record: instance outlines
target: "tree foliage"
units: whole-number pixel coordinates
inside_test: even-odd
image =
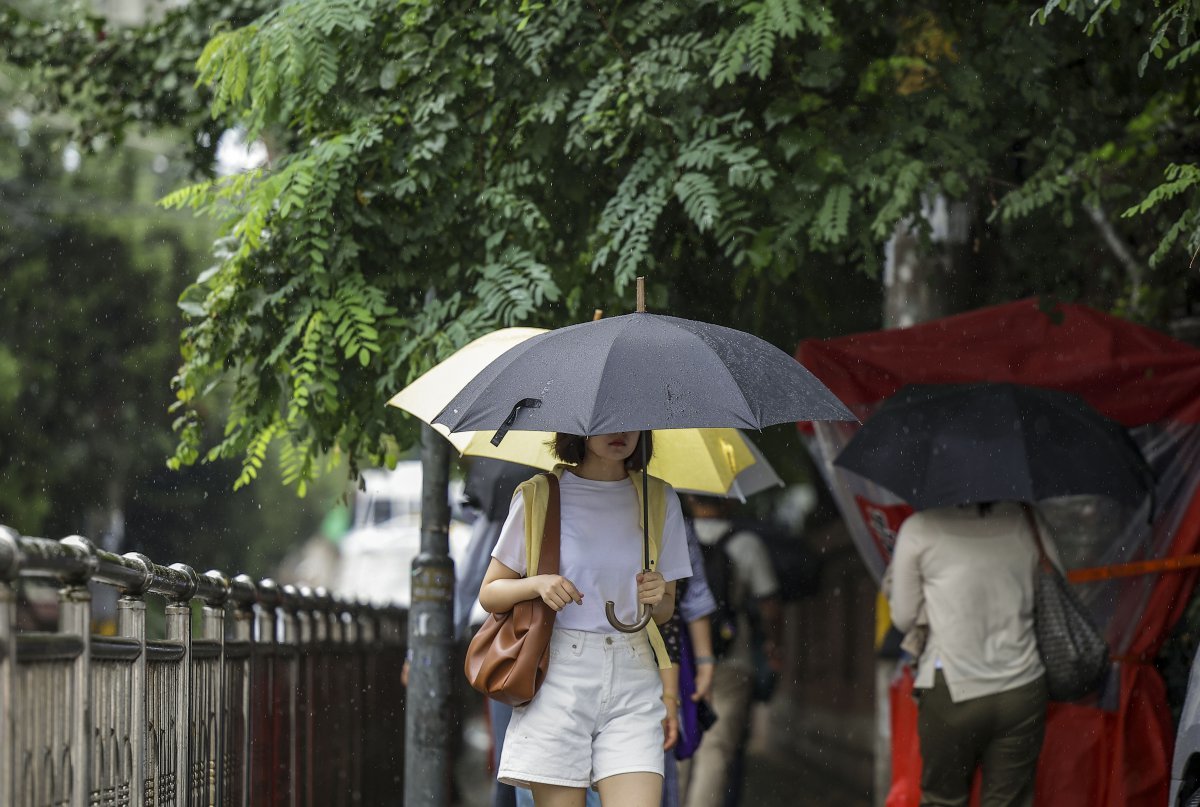
[[[1048,290],[1109,305],[1128,299],[1146,317],[1160,316],[1187,278],[1164,258],[1173,245],[1194,239],[1182,209],[1173,218],[1159,211],[1189,204],[1194,173],[1157,113],[1195,102],[1192,80],[1169,82],[1126,52],[1143,19],[1102,13],[1105,37],[1085,37],[1070,3],[1052,3],[1032,22],[1027,5],[769,0],[494,2],[363,0],[243,1],[244,24],[220,24],[216,0],[196,0],[151,30],[169,38],[175,29],[212,31],[205,44],[174,38],[195,62],[196,99],[220,125],[236,124],[273,145],[270,164],[249,173],[200,181],[167,196],[167,206],[192,209],[221,223],[218,260],[181,297],[188,318],[177,388],[178,463],[239,457],[243,484],[256,476],[272,443],[280,442],[287,476],[301,486],[338,450],[354,463],[388,461],[411,438],[404,421],[383,411],[383,401],[434,360],[486,330],[523,321],[558,325],[588,317],[594,307],[619,310],[635,275],[652,277],[651,304],[763,332],[784,347],[835,322],[874,325],[878,304],[871,282],[889,235],[935,194],[970,201],[975,208],[973,280],[979,300]],[[223,386],[233,404],[221,441],[203,442],[200,402]],[[83,111],[93,103],[83,89],[65,89],[53,101],[60,108]],[[27,31],[26,62],[44,61],[42,26]],[[1173,183],[1146,197],[1176,151]],[[114,124],[139,120],[128,92]],[[1146,199],[1147,217],[1116,218]],[[1158,268],[1141,268],[1158,247]]]
[[[1078,0],[1050,0],[1035,17],[1044,24],[1056,13],[1078,20],[1087,36],[1099,40],[1122,36],[1132,22],[1138,34],[1123,41],[1142,43],[1129,57],[1137,57],[1137,75],[1147,87],[1142,107],[1131,112],[1121,138],[1110,142],[1079,160],[1085,170],[1082,184],[1086,191],[1099,196],[1098,184],[1113,184],[1114,176],[1143,197],[1121,213],[1126,218],[1154,215],[1159,236],[1149,260],[1154,267],[1181,249],[1191,255],[1190,269],[1200,248],[1200,164],[1195,161],[1197,140],[1200,136],[1200,88],[1195,71],[1200,45],[1200,4],[1194,0],[1175,0],[1155,4],[1153,11],[1106,0],[1090,5]],[[1131,169],[1158,171],[1161,183],[1130,182]]]
[[[273,0],[191,0],[156,23],[136,28],[115,26],[103,18],[89,14],[80,2],[64,3],[25,2],[26,9],[11,1],[0,9],[0,49],[5,61],[29,71],[35,91],[29,95],[29,112],[68,112],[74,125],[71,139],[87,151],[119,144],[132,132],[147,132],[170,128],[188,133],[185,142],[192,165],[203,171],[211,170],[219,137],[231,122],[210,114],[210,98],[205,86],[195,84],[195,59],[216,29],[242,26],[274,5]]]
[[[27,114],[30,99],[12,94],[12,71],[0,70],[0,522],[28,534],[55,537],[79,533],[119,551],[137,549],[160,562],[183,561],[198,567],[266,574],[291,544],[310,535],[324,508],[343,491],[336,480],[301,505],[273,472],[252,490],[229,495],[229,479],[239,471],[235,460],[171,473],[163,463],[175,444],[168,408],[173,398],[169,383],[178,365],[178,341],[183,318],[175,299],[205,263],[213,227],[155,205],[164,192],[186,179],[188,170],[174,138],[138,139],[121,148],[110,143],[100,154],[83,154],[62,146],[63,136],[53,122]],[[220,399],[208,401],[209,412],[220,413]],[[123,523],[126,542],[116,546]]]

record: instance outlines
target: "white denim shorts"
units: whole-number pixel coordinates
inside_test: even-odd
[[[585,788],[606,777],[633,772],[649,772],[663,775],[664,763],[662,721],[666,716],[657,661],[644,631],[636,634],[605,634],[555,628],[552,634],[547,675],[534,699],[524,707],[515,708],[506,733],[497,777],[500,782],[526,788],[535,783]]]

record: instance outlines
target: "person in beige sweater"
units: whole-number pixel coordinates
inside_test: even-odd
[[[918,731],[923,761],[921,807],[967,807],[974,770],[982,765],[982,807],[1025,807],[1032,805],[1035,774],[1044,731],[1047,692],[1042,662],[1038,653],[1033,621],[1034,577],[1039,553],[1020,503],[1000,502],[925,510],[908,517],[898,533],[892,564],[890,602],[893,623],[904,634],[913,629],[922,610],[930,628],[918,664],[915,686],[919,704]],[[1045,548],[1053,563],[1059,562],[1051,542]]]

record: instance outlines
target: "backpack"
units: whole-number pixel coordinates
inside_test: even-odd
[[[740,530],[732,526],[713,544],[701,544],[706,579],[717,606],[716,611],[710,616],[713,651],[716,658],[723,658],[736,639],[739,631],[738,614],[732,602],[737,571],[727,550],[728,541]]]
[[[791,602],[814,595],[819,589],[822,561],[821,556],[812,550],[803,536],[795,534],[777,524],[767,521],[748,519],[735,522],[733,526],[734,531],[749,531],[758,535],[766,549],[779,583],[779,597],[785,602]]]

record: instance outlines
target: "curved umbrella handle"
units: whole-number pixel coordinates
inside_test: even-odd
[[[641,612],[638,619],[633,623],[624,623],[620,621],[616,615],[615,604],[613,601],[606,601],[606,615],[609,622],[613,627],[619,631],[626,633],[636,633],[644,629],[648,624],[652,618],[652,608],[644,603],[641,607]]]

